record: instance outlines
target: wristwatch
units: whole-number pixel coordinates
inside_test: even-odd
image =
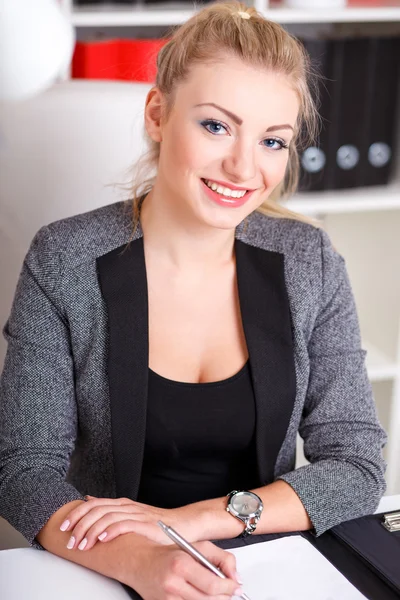
[[[235,490],[227,494],[228,500],[226,510],[235,517],[245,524],[245,530],[237,537],[246,537],[254,532],[261,515],[263,508],[263,503],[260,497],[254,493],[249,491],[239,491]]]

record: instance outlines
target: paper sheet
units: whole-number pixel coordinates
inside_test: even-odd
[[[297,535],[228,550],[236,556],[237,568],[243,582],[242,590],[253,600],[367,600],[337,569],[305,539]]]

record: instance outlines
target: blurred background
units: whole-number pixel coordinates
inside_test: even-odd
[[[23,258],[35,233],[42,225],[116,201],[127,196],[114,184],[127,182],[128,169],[144,150],[143,136],[143,110],[146,95],[155,78],[155,56],[174,27],[187,20],[203,2],[190,2],[74,0],[12,0],[13,16],[10,0],[0,0],[0,121],[0,327],[8,316]],[[253,0],[257,9],[301,39],[324,80],[320,87],[322,127],[317,145],[301,152],[301,180],[298,194],[284,203],[293,210],[319,219],[335,245],[345,258],[356,300],[367,363],[381,422],[390,436],[386,449],[388,494],[400,494],[400,61],[400,0],[283,0],[279,2]],[[4,359],[6,344],[0,337],[0,371]],[[299,439],[298,465],[305,463]],[[15,534],[14,545],[25,545],[22,539]]]

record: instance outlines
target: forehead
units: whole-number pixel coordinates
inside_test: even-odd
[[[234,113],[243,119],[244,123],[262,121],[265,126],[280,123],[289,123],[294,125],[299,109],[299,101],[296,93],[285,75],[265,69],[258,69],[246,64],[238,58],[226,58],[218,62],[207,64],[197,64],[192,66],[188,78],[178,87],[175,106],[188,109],[196,104],[212,102],[218,104]],[[196,110],[207,111],[207,106]]]

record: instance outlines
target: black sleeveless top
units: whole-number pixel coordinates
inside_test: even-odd
[[[199,501],[223,496],[235,489],[250,489],[259,486],[255,444],[255,426],[256,414],[249,360],[236,375],[222,381],[196,384],[172,381],[161,376],[149,369],[146,435],[143,465],[137,501],[162,508],[173,508]]]

